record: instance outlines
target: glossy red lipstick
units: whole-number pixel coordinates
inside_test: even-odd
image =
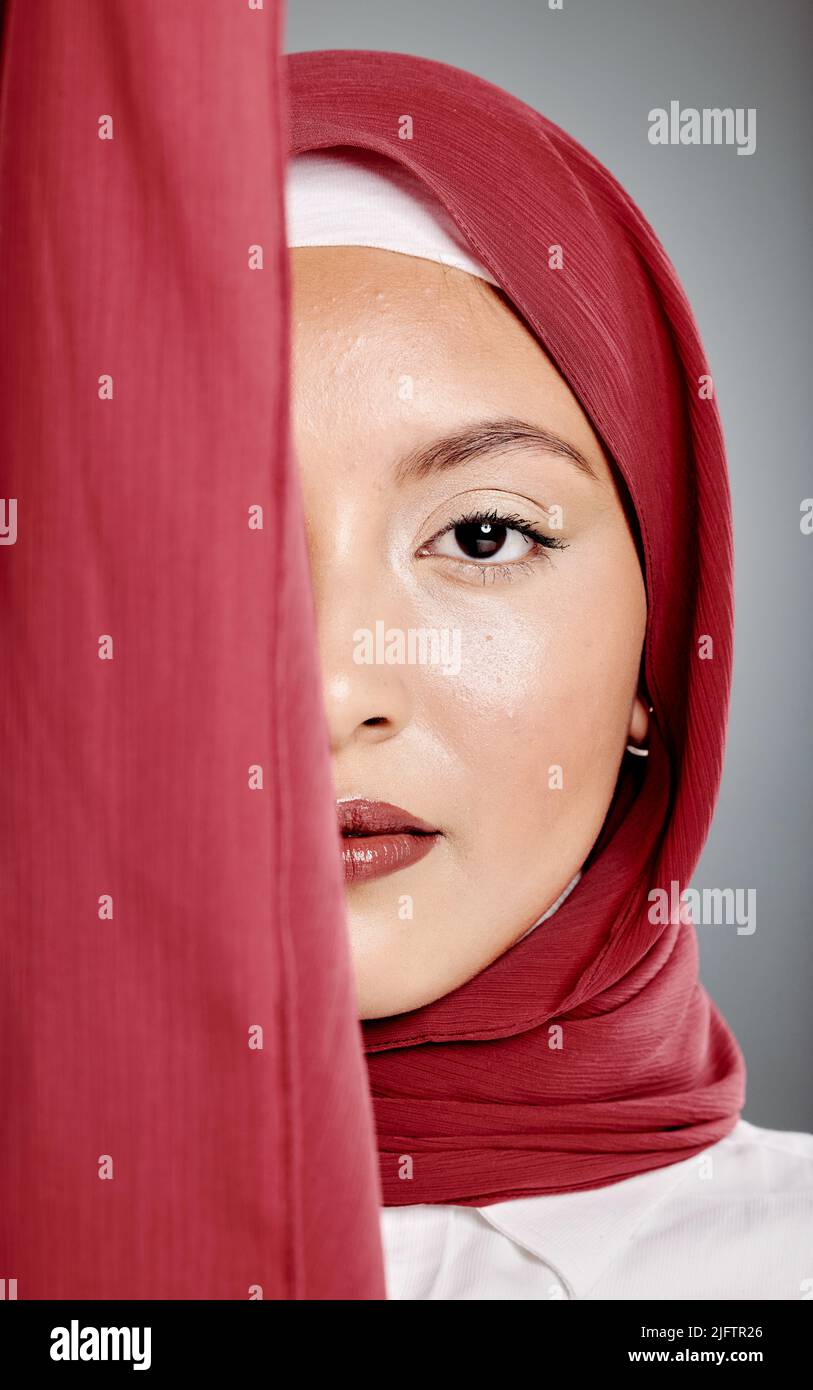
[[[401,808],[385,802],[361,799],[336,802],[342,849],[345,883],[353,883],[378,878],[410,866],[426,856],[437,842],[441,832]]]

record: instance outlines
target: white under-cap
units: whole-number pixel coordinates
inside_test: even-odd
[[[497,285],[491,274],[472,254],[453,220],[423,182],[402,164],[376,152],[356,147],[305,152],[289,159],[286,174],[286,210],[287,244],[291,247],[356,245],[374,247],[439,262],[454,267]]]

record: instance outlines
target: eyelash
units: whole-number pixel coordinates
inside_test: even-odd
[[[540,532],[533,524],[517,514],[502,513],[493,510],[480,510],[455,517],[424,545],[430,545],[459,526],[486,523],[496,524],[521,533],[538,544],[543,549],[522,559],[504,563],[496,562],[481,564],[475,559],[460,559],[456,557],[434,556],[463,567],[470,572],[474,569],[481,571],[483,585],[498,578],[511,580],[520,572],[527,572],[541,559],[550,560],[549,551],[567,549],[567,543],[562,540]]]

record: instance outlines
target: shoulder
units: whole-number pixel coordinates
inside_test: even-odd
[[[510,1200],[481,1208],[421,1205],[382,1209],[382,1231],[390,1299],[449,1299],[742,1300],[765,1299],[801,1300],[813,1298],[813,1133],[767,1129],[740,1119],[728,1135],[691,1158],[596,1189]]]
[[[611,1297],[633,1297],[623,1292],[626,1281],[644,1276],[661,1290],[656,1297],[802,1300],[813,1297],[813,1133],[771,1130],[741,1119],[729,1135],[683,1165],[681,1180],[670,1190],[668,1196],[648,1213],[613,1272],[617,1290]],[[590,1297],[607,1297],[594,1288]]]
[[[707,1191],[734,1198],[796,1192],[813,1193],[813,1133],[768,1129],[740,1119],[729,1135],[697,1156],[688,1171],[694,1169],[699,1182],[705,1167],[711,1175],[713,1184]]]

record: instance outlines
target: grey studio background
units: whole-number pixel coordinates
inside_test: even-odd
[[[562,11],[551,11],[546,0],[288,0],[286,50],[362,48],[407,52],[454,64],[504,87],[569,131],[616,175],[653,225],[683,280],[707,350],[727,441],[734,509],[736,608],[734,687],[723,785],[711,834],[692,886],[756,890],[756,929],[739,936],[735,925],[698,926],[702,980],[738,1036],[748,1067],[745,1119],[770,1128],[812,1131],[813,984],[813,809],[810,713],[813,703],[810,615],[813,538],[800,530],[800,503],[813,495],[813,464],[808,436],[813,356],[813,196],[810,149],[813,133],[810,74],[813,6],[805,0],[563,0]],[[675,99],[684,107],[757,108],[755,153],[740,157],[734,145],[659,146],[648,143],[648,112]]]

